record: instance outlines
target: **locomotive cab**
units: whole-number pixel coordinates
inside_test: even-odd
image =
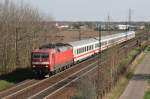
[[[41,46],[38,50],[36,50],[32,51],[31,59],[31,63],[32,69],[36,74],[40,76],[44,76],[48,74],[50,75],[55,74],[55,73],[65,69],[66,68],[72,65],[73,63],[73,58],[72,47],[70,45],[66,44],[63,44],[59,43],[57,44],[50,44]]]
[[[50,61],[50,53],[47,51],[38,52],[34,51],[36,52],[32,52],[31,58],[32,62],[31,61],[32,69],[36,74],[41,75],[45,75],[49,73]]]

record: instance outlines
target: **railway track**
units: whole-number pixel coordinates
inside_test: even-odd
[[[82,69],[81,70],[74,73],[68,77],[50,86],[44,90],[43,90],[40,92],[28,98],[31,99],[41,99],[45,98],[46,99],[46,98],[51,96],[58,92],[62,89],[71,84],[71,83],[76,81],[80,78],[84,76],[90,72],[91,71],[95,69],[96,69],[97,65],[97,61],[93,63]]]
[[[36,94],[41,92],[41,90],[47,90],[45,89],[51,86],[53,86],[53,88],[57,86],[58,89],[59,86],[57,85],[59,81],[59,85],[63,83],[66,83],[64,82],[68,79],[70,79],[70,80],[76,77],[76,75],[80,75],[79,74],[81,75],[81,72],[84,73],[81,71],[85,71],[84,72],[88,70],[86,69],[90,69],[92,68],[91,64],[89,67],[89,64],[93,63],[94,60],[95,62],[97,57],[94,57],[86,61],[80,63],[62,72],[51,77],[38,82],[25,88],[24,88],[13,93],[8,95],[9,96],[2,97],[2,99],[25,99],[31,97],[32,99],[32,96]]]
[[[96,77],[94,76],[97,75],[98,61],[94,62],[92,65],[91,63],[92,68],[87,70],[86,72],[81,72],[83,73],[79,75],[78,74],[76,78],[72,78],[72,80],[68,81],[70,80],[66,81],[63,85],[60,85],[62,86],[56,89],[54,90],[56,91],[50,92],[49,90],[45,90],[45,93],[43,90],[40,94],[36,95],[35,95],[29,98],[30,99],[56,99],[54,97],[58,94],[64,91],[65,87],[67,90],[67,87],[71,87],[73,85],[79,83],[77,82],[81,80],[79,79],[82,79],[84,77],[88,77],[88,76],[92,77]],[[100,64],[104,64],[107,62],[105,61]],[[42,95],[45,94],[47,95]]]

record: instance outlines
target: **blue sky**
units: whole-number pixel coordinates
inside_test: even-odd
[[[128,11],[130,7],[132,10],[132,20],[137,21],[141,20],[150,21],[150,12],[149,14],[150,6],[150,0],[23,0],[28,3],[29,3],[35,7],[39,8],[41,13],[42,12],[43,12],[48,15],[52,16],[55,20],[59,20],[64,21],[62,20],[69,21],[104,21],[106,20],[108,15],[110,15],[112,21],[120,21],[118,20],[126,21],[128,17]]]

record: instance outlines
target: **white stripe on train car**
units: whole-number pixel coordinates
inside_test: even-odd
[[[45,65],[49,64],[49,62],[32,62],[33,65]]]

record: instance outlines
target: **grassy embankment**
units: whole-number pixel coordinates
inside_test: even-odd
[[[17,70],[11,73],[3,75],[0,76],[0,91],[1,91],[10,87],[18,83],[28,79],[32,79],[36,77],[35,76],[31,71],[30,69],[17,69]]]
[[[3,90],[13,85],[14,84],[7,81],[3,80],[0,80],[0,90]]]
[[[128,69],[126,74],[121,76],[117,84],[106,97],[106,99],[118,99],[125,89],[129,81],[132,76],[135,69],[137,65],[137,63],[138,65],[140,61],[141,62],[144,57],[145,54],[143,52],[137,57],[136,58],[130,65]],[[128,58],[124,59],[121,64],[121,66],[124,66],[122,64],[126,64],[130,62],[132,60],[133,60],[134,57],[139,53],[139,49],[136,49],[132,51],[131,52],[128,56]]]
[[[148,80],[148,85],[146,93],[145,91],[144,99],[150,99],[150,80]]]

